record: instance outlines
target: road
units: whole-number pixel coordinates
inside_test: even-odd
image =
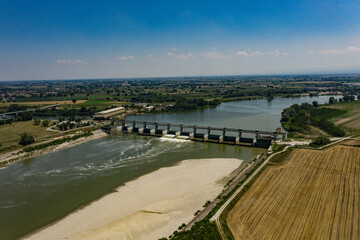
[[[258,169],[256,169],[254,173],[248,177],[248,178],[235,192],[221,207],[213,216],[210,220],[211,221],[215,221],[218,228],[220,234],[223,239],[226,239],[226,236],[222,229],[221,224],[219,220],[220,215],[221,215],[224,210],[230,203],[239,193],[239,192],[243,190],[243,189],[262,169],[273,157],[277,155],[286,151],[290,146],[286,146],[282,151],[275,153],[269,156]]]
[[[223,191],[221,195],[225,196],[231,192],[238,184],[240,182],[245,178],[247,173],[251,171],[258,163],[258,162],[262,160],[260,154],[253,158],[253,161],[238,173],[238,174],[228,186],[225,191]],[[218,198],[213,201],[206,207],[190,222],[187,225],[183,230],[186,231],[186,230],[190,230],[194,223],[203,220],[215,206],[219,203],[221,199]]]

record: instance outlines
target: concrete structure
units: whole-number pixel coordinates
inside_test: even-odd
[[[93,118],[96,119],[108,119],[109,117],[117,115],[121,113],[125,112],[125,108],[123,107],[118,107],[116,108],[108,109],[94,114]]]
[[[153,122],[129,121],[124,120],[116,122],[114,121],[112,124],[119,127],[113,128],[118,131],[125,132],[132,132],[144,135],[156,136],[160,137],[164,136],[174,138],[188,139],[196,141],[204,141],[218,143],[238,145],[242,145],[268,148],[273,140],[277,139],[280,134],[286,138],[287,134],[288,133],[256,130],[251,130],[227,128],[209,127],[190,125],[176,124]],[[243,134],[252,135],[252,137],[244,137]]]

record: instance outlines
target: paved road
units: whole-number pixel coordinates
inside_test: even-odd
[[[221,237],[224,239],[226,239],[226,237],[225,233],[224,233],[220,223],[219,218],[221,214],[224,210],[230,203],[239,193],[261,170],[273,157],[281,153],[286,151],[290,146],[286,146],[282,151],[275,153],[269,156],[257,170],[250,176],[249,177],[235,192],[221,207],[214,215],[210,220],[211,221],[215,221],[220,233]]]

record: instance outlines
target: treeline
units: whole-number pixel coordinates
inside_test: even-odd
[[[24,113],[20,113],[17,118],[11,119],[1,119],[0,121],[0,125],[10,124],[14,122],[27,121],[34,119],[33,118],[33,116],[31,112],[22,112]]]
[[[55,140],[47,143],[41,144],[35,146],[31,146],[24,149],[22,150],[25,152],[31,152],[37,150],[38,150],[52,146],[61,144],[67,142],[73,141],[83,137],[87,137],[93,135],[93,133],[89,131],[88,131],[85,133],[81,134],[70,137],[67,137],[60,139]]]
[[[223,97],[225,98],[240,97],[248,97],[255,96],[272,97],[275,95],[284,95],[289,94],[291,95],[296,94],[300,94],[305,93],[308,91],[305,89],[300,89],[302,90],[296,89],[288,89],[280,88],[282,89],[262,90],[254,90],[250,91],[238,90],[233,89],[225,92]]]
[[[140,94],[131,98],[131,101],[134,102],[143,102],[152,103],[171,102],[176,102],[179,98],[178,96],[167,94],[149,93],[143,93],[141,94]]]
[[[308,128],[306,122],[306,116],[307,112],[310,112],[310,124],[314,126],[318,127],[326,132],[332,136],[340,137],[345,135],[345,131],[341,128],[329,120],[330,119],[345,113],[346,111],[338,109],[328,108],[319,108],[307,103],[300,104],[302,105],[295,104],[289,107],[284,109],[282,113],[281,122],[285,130],[289,132],[297,132],[304,133]],[[317,105],[314,101],[314,105],[318,106]]]
[[[95,106],[87,108],[84,106],[80,107],[82,108],[63,109],[55,109],[57,108],[51,109],[41,109],[37,110],[32,114],[35,116],[67,116],[65,117],[80,115],[92,115],[97,112],[97,107]]]
[[[170,236],[172,237],[168,239],[175,240],[216,240],[221,239],[221,237],[218,232],[215,224],[210,222],[208,219],[205,219],[198,222],[197,222],[192,226],[190,231],[182,231],[180,232],[176,231]],[[167,240],[167,238],[162,238],[159,240]]]
[[[81,100],[86,100],[87,98],[87,96],[74,96],[74,94],[70,94],[66,93],[62,94],[63,93],[60,93],[55,96],[55,95],[34,96],[30,97],[16,97],[14,101],[17,102],[32,102],[51,101],[55,101],[74,100],[72,99]]]
[[[183,98],[178,100],[177,100],[175,105],[171,106],[167,108],[167,111],[171,112],[184,111],[191,110],[195,110],[200,108],[209,107],[214,107],[220,104],[221,103],[219,100],[215,99],[216,100],[207,101],[203,99],[187,99]]]

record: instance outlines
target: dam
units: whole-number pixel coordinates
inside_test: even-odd
[[[207,126],[188,125],[156,122],[122,120],[120,121],[113,121],[107,132],[112,133],[118,132],[129,133],[136,133],[140,135],[145,135],[159,137],[176,138],[196,141],[211,142],[223,144],[241,145],[254,147],[267,148],[271,145],[272,141],[278,139],[280,135],[285,140],[288,134],[280,131],[275,132],[259,130],[251,130],[231,128],[223,128]]]

